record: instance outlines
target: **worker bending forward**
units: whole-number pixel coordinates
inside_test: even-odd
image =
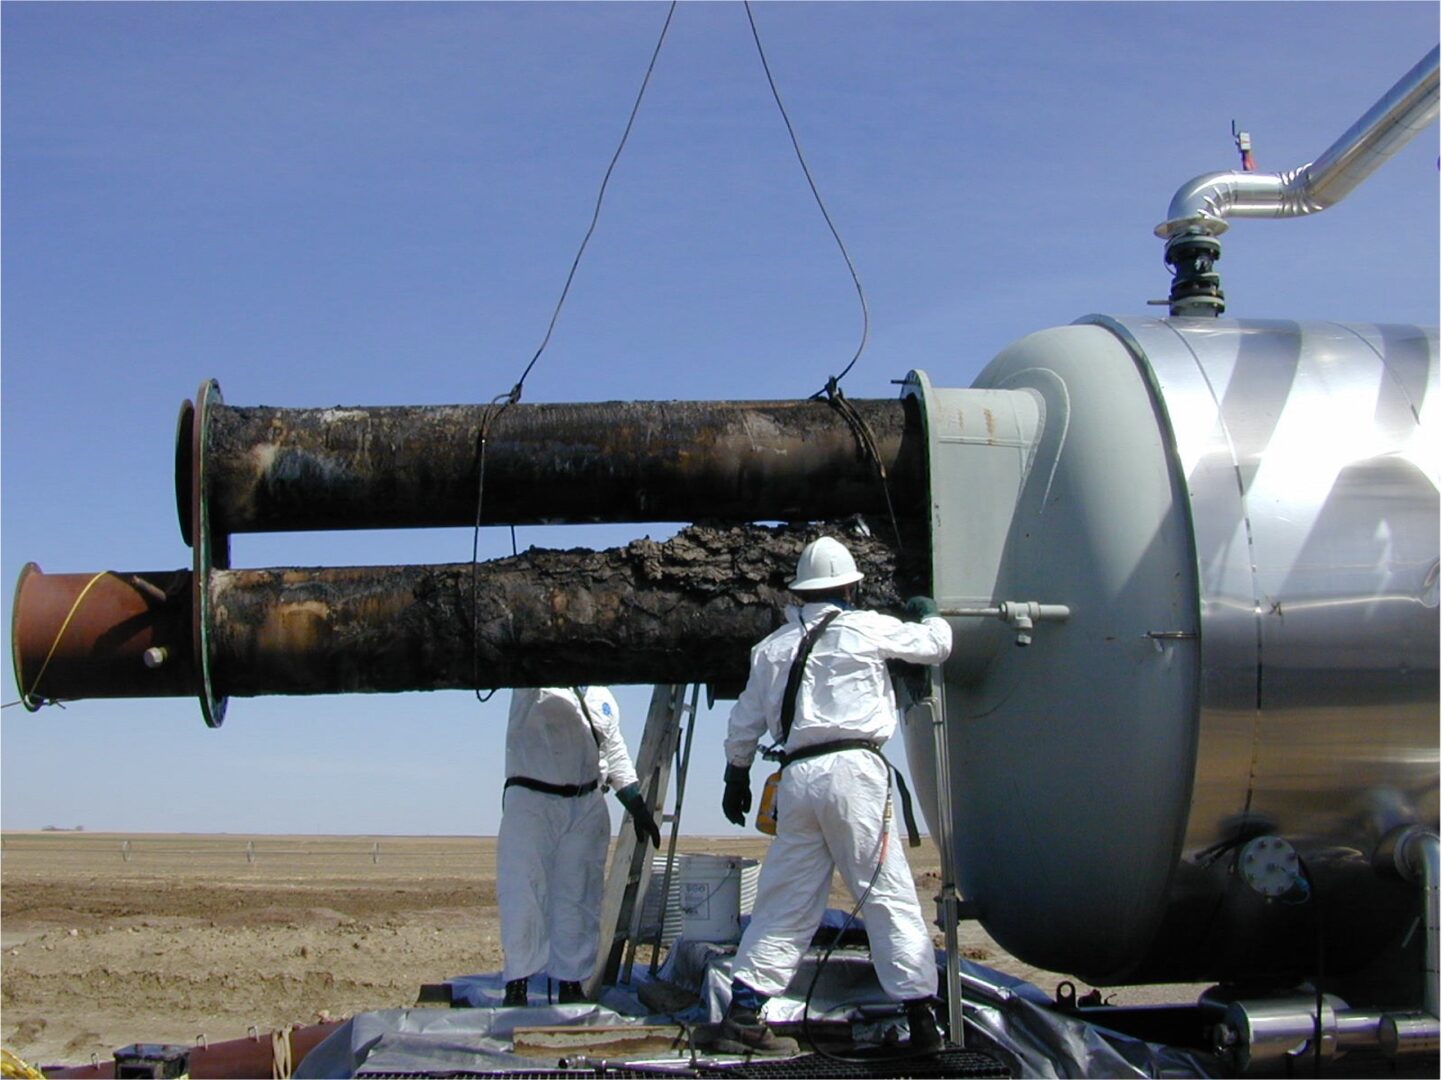
[[[506,741],[506,779],[498,844],[497,887],[506,986],[504,1005],[527,1005],[528,977],[542,971],[558,981],[560,1003],[584,1001],[582,981],[589,977],[596,962],[610,819],[603,792],[609,783],[631,816],[639,842],[659,845],[659,830],[641,794],[637,775],[620,733],[618,703],[607,687],[520,689],[512,694]]]
[[[913,1051],[937,1050],[941,1043],[932,1007],[937,988],[937,967],[931,938],[889,807],[891,771],[878,750],[896,729],[897,707],[886,664],[893,659],[928,665],[944,662],[951,650],[952,631],[931,599],[917,596],[906,605],[914,623],[852,607],[856,585],[863,577],[845,545],[825,536],[803,549],[791,587],[803,605],[788,612],[788,622],[753,648],[748,684],[729,715],[723,808],[729,821],[742,826],[751,804],[749,772],[760,739],[766,731],[786,751],[777,798],[777,830],[761,869],[752,916],[735,960],[730,1005],[719,1030],[718,1050],[781,1055],[798,1052],[796,1041],[773,1034],[759,1016],[765,1000],[787,988],[824,915],[833,869],[839,870],[854,899],[866,895],[862,910],[876,974],[891,999],[906,1003]],[[781,720],[788,677],[805,635],[827,619],[801,672],[788,736],[783,741]]]

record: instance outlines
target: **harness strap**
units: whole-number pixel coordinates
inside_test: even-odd
[[[783,747],[788,740],[795,714],[798,697],[806,663],[817,640],[829,624],[840,614],[840,610],[832,610],[821,617],[803,636],[788,672],[787,682],[783,692],[779,721],[781,734],[778,745]]]
[[[579,704],[598,750],[602,750],[602,740],[585,700],[584,694],[580,688],[572,687],[571,689]]]
[[[921,843],[915,819],[910,792],[903,776],[889,761],[876,744],[866,739],[853,738],[830,741],[783,753],[780,760],[782,769],[793,763],[827,754],[851,750],[864,750],[874,754],[885,764],[891,777],[895,779],[901,797],[902,813],[907,832],[909,847],[920,847]]]
[[[578,785],[566,784],[553,784],[527,777],[517,776],[506,779],[503,790],[516,786],[551,795],[570,798],[580,797],[598,789],[600,780],[593,780],[585,784]]]

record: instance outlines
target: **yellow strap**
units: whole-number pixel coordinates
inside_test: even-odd
[[[43,1074],[7,1049],[0,1046],[0,1077],[11,1078],[19,1078],[19,1080],[44,1080]]]
[[[98,580],[110,572],[103,570],[95,574],[84,587],[77,596],[61,625],[42,665],[29,691],[22,690],[22,699],[31,710],[38,708],[38,704],[32,704],[32,698],[65,632],[85,597]]]

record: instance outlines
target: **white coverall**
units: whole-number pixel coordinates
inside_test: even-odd
[[[518,689],[512,695],[506,741],[506,774],[558,785],[585,785],[598,780],[598,788],[572,798],[513,786],[505,790],[498,842],[497,891],[504,958],[503,978],[508,982],[544,971],[557,981],[583,981],[590,976],[596,960],[610,821],[604,795],[608,782],[616,791],[638,780],[619,730],[619,706],[608,688],[596,686],[583,689],[595,737],[574,692],[568,688]]]
[[[891,783],[888,767],[876,754],[861,749],[822,754],[786,766],[777,795],[778,827],[761,869],[751,921],[739,946],[732,976],[763,994],[773,997],[785,991],[824,914],[833,868],[839,870],[853,897],[860,898],[877,867],[885,807]],[[930,665],[944,661],[951,651],[952,635],[946,620],[935,616],[910,624],[880,613],[843,609],[816,641],[805,669],[786,751],[842,739],[863,738],[879,745],[894,733],[898,709],[885,661],[895,659]],[[934,996],[938,987],[931,933],[924,919],[893,816],[889,823],[884,862],[862,911],[878,980],[893,1001]],[[749,769],[764,731],[779,740],[782,699],[790,667],[806,629],[838,604],[818,601],[788,612],[788,622],[753,648],[748,684],[730,713],[725,752],[730,764]]]

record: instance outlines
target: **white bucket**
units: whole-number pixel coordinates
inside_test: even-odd
[[[675,859],[662,932],[662,945],[670,945],[679,937],[699,941],[734,943],[740,940],[740,917],[749,914],[754,904],[759,865],[756,859],[702,854],[678,854]],[[666,862],[665,857],[655,857],[642,913],[642,940],[654,940],[659,915],[660,897]]]

